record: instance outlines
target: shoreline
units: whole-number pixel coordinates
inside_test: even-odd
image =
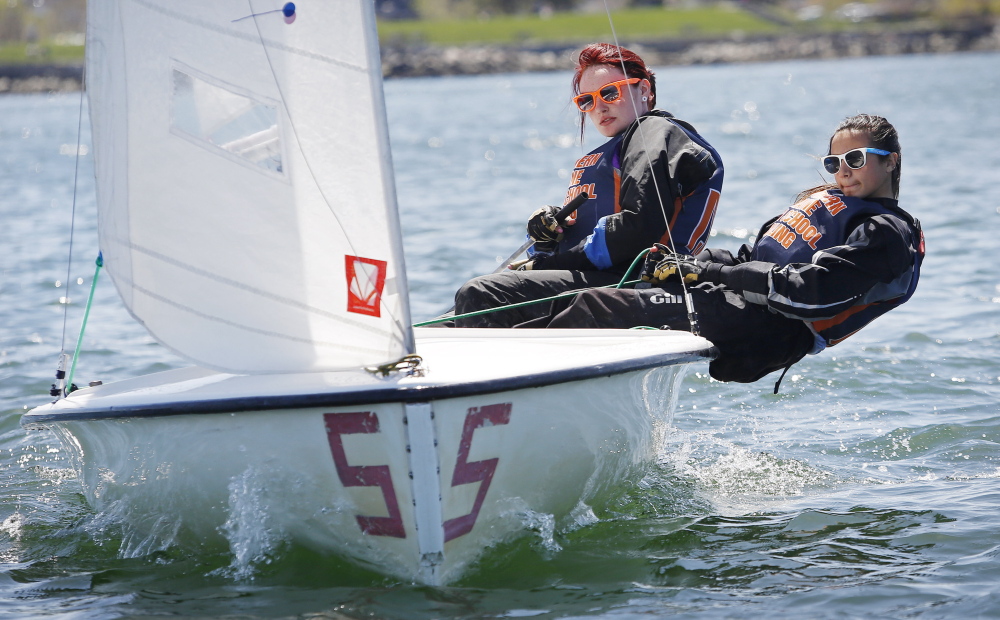
[[[622,44],[641,55],[649,66],[728,64],[804,59],[826,59],[907,54],[1000,51],[1000,25],[984,23],[961,27],[924,31],[869,33],[856,32],[734,37],[727,39],[632,41]],[[420,77],[517,72],[572,70],[580,43],[558,45],[513,47],[489,46],[465,47],[388,47],[381,50],[384,77]]]
[[[641,55],[650,66],[728,64],[803,59],[826,59],[907,54],[1000,51],[1000,25],[976,23],[967,26],[924,31],[868,33],[848,32],[743,37],[735,36],[728,39],[634,41],[623,44]],[[574,56],[581,43],[514,47],[504,46],[437,47],[427,46],[387,46],[382,49],[383,78],[396,78],[571,70],[574,65]],[[0,65],[0,93],[30,93],[79,91],[82,78],[82,65]]]

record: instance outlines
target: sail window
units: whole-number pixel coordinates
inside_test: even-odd
[[[235,88],[206,80],[178,68],[173,69],[171,128],[173,132],[215,152],[219,152],[237,160],[283,176],[281,135],[279,130],[277,105],[248,95],[236,92]]]

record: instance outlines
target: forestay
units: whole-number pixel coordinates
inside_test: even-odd
[[[160,342],[202,366],[238,373],[319,371],[393,361],[414,350],[391,166],[372,3],[364,0],[287,4],[241,0],[103,0],[88,3],[87,84],[93,129],[98,195],[100,242],[106,266],[127,308]]]

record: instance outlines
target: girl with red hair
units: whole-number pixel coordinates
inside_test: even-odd
[[[639,56],[628,49],[605,43],[594,43],[582,49],[572,81],[573,101],[581,114],[581,140],[586,117],[608,141],[576,161],[563,205],[585,192],[589,198],[565,223],[556,222],[557,206],[540,207],[529,219],[526,232],[535,241],[532,255],[503,272],[476,278],[465,284],[456,295],[456,315],[550,297],[565,292],[617,283],[638,254],[658,242],[682,254],[695,254],[703,248],[709,234],[723,183],[723,163],[717,151],[690,125],[656,108],[656,77]],[[456,320],[459,327],[509,327],[547,314],[551,304],[541,303]]]

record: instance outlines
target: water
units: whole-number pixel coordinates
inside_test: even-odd
[[[660,69],[659,106],[693,122],[724,156],[728,175],[712,245],[735,249],[804,187],[816,185],[828,134],[841,118],[862,111],[884,114],[899,128],[904,151],[901,204],[924,222],[928,254],[915,298],[845,342],[792,368],[777,397],[771,393],[774,376],[751,385],[714,383],[700,365],[686,378],[667,449],[658,464],[618,500],[572,530],[554,530],[541,514],[521,539],[489,552],[471,574],[448,588],[406,585],[285,543],[264,524],[234,534],[235,553],[192,549],[146,539],[122,526],[119,514],[91,512],[55,435],[20,430],[19,414],[45,401],[64,328],[61,297],[70,296],[67,349],[74,346],[97,253],[91,158],[81,159],[73,267],[67,279],[66,265],[79,99],[77,95],[0,97],[0,245],[4,250],[0,312],[0,617],[118,618],[151,616],[268,618],[453,617],[744,617],[996,617],[1000,611],[1000,356],[1000,200],[991,188],[1000,167],[999,56],[970,54]],[[488,271],[520,243],[523,221],[537,205],[561,201],[572,162],[582,153],[568,100],[568,73],[391,81],[386,92],[415,321],[434,315],[465,278]],[[127,316],[108,280],[99,283],[78,373],[80,380],[114,380],[184,365]],[[590,130],[586,150],[598,143]]]

